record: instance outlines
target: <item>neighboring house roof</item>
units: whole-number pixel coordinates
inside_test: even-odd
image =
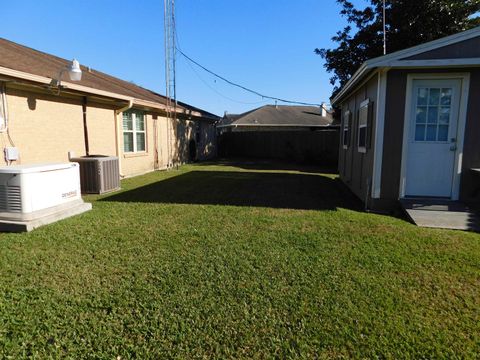
[[[333,121],[332,115],[328,112],[322,116],[320,107],[310,106],[283,106],[268,105],[240,114],[226,114],[220,123],[218,127],[263,127],[322,127],[331,126]]]
[[[368,60],[361,65],[339,92],[332,100],[333,105],[337,104],[348,92],[358,84],[367,76],[377,69],[384,68],[388,69],[393,68],[419,68],[424,67],[435,68],[448,67],[471,66],[480,66],[480,49],[474,49],[475,56],[466,58],[461,56],[455,56],[451,58],[428,58],[428,56],[424,59],[415,59],[416,55],[427,53],[431,53],[437,49],[467,41],[480,36],[480,26],[472,29],[402,50],[389,54]]]
[[[51,79],[56,79],[61,69],[70,64],[70,61],[0,38],[0,74],[26,79],[45,84],[49,83]],[[64,75],[62,81],[62,86],[66,88],[122,100],[133,100],[134,104],[160,109],[165,109],[167,98],[153,91],[146,89],[131,82],[125,81],[83,65],[81,65],[82,75],[81,81],[73,83],[68,80],[68,76]],[[178,111],[195,116],[201,116],[218,118],[217,116],[184,103],[178,103]]]

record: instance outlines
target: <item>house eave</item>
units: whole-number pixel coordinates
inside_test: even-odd
[[[366,61],[360,67],[352,76],[345,85],[333,99],[331,100],[332,106],[334,106],[338,104],[339,100],[341,100],[346,93],[363,78],[366,73],[371,69],[368,65]]]
[[[66,81],[62,81],[61,85],[62,91],[73,91],[86,94],[90,94],[106,98],[130,102],[131,100],[134,106],[156,111],[166,112],[167,106],[164,104],[152,101],[140,99],[120,94],[81,85]],[[52,80],[51,78],[24,72],[0,66],[0,75],[15,80],[21,80],[24,82],[32,84],[39,84],[45,86],[49,86]],[[203,118],[202,114],[199,112],[187,109],[177,105],[176,110],[178,115],[188,117]]]
[[[118,94],[81,85],[72,83],[66,81],[62,81],[62,89],[68,89],[102,96],[119,100],[123,100],[127,101],[132,100],[134,98]],[[53,79],[46,77],[42,76],[20,71],[0,66],[0,74],[6,76],[27,81],[45,85],[49,85]]]
[[[480,36],[480,26],[473,29],[469,30],[432,41],[382,56],[370,59],[363,63],[334,98],[331,101],[334,106],[338,104],[350,90],[354,87],[371,71],[383,68],[388,70],[388,68],[417,68],[452,67],[479,66],[480,62],[479,58],[461,59],[445,59],[423,60],[401,60],[403,59],[453,44]]]
[[[461,58],[459,59],[440,59],[418,60],[397,60],[385,61],[374,67],[371,65],[364,68],[362,72],[360,72],[354,80],[352,76],[352,82],[349,81],[339,93],[335,97],[332,101],[332,105],[338,105],[340,101],[344,99],[346,95],[360,83],[367,75],[369,70],[377,72],[380,71],[387,71],[391,69],[443,69],[469,67],[480,67],[480,58]]]
[[[480,36],[480,26],[469,30],[458,33],[422,44],[385,55],[370,59],[366,62],[370,65],[374,67],[385,66],[384,64],[390,61],[394,60],[398,60],[410,57],[439,48],[451,45],[456,43],[474,38]]]

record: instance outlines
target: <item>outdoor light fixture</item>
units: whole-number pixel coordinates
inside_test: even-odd
[[[62,68],[59,72],[57,79],[52,79],[51,84],[53,86],[59,87],[58,88],[58,93],[60,92],[61,84],[61,78],[64,72],[68,72],[70,80],[73,81],[80,81],[82,77],[82,70],[81,70],[79,62],[75,59],[73,59],[71,63]]]

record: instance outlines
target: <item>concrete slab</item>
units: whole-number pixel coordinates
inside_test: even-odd
[[[400,201],[405,211],[413,223],[419,226],[424,227],[452,229],[474,231],[480,232],[480,218],[477,213],[461,202],[438,199],[402,199]]]
[[[82,202],[73,204],[69,207],[63,207],[55,212],[51,212],[46,215],[36,218],[24,221],[14,220],[0,219],[0,232],[28,232],[33,230],[41,226],[55,222],[69,217],[83,213],[92,209],[91,203],[86,203]]]

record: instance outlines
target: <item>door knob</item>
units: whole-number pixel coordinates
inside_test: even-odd
[[[457,149],[457,148],[456,144],[454,144],[450,146],[450,151],[456,151]]]

